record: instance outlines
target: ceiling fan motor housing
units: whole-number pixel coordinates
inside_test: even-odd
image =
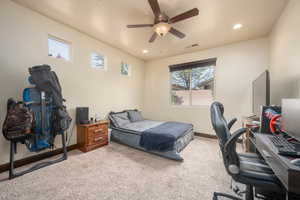
[[[154,30],[158,35],[162,37],[166,35],[169,31],[171,29],[171,25],[167,23],[163,22],[161,22],[159,23],[154,26]]]
[[[181,39],[185,37],[185,34],[172,27],[171,24],[173,24],[187,19],[198,15],[200,11],[196,8],[190,10],[175,16],[176,17],[168,18],[170,17],[163,12],[162,12],[158,3],[158,0],[148,0],[149,3],[154,15],[154,24],[141,24],[127,25],[128,28],[152,27],[154,27],[154,32],[151,37],[149,41],[150,43],[154,41],[157,37],[158,34],[161,37],[165,36],[169,31],[172,35],[173,35]]]

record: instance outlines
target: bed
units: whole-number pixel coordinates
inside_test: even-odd
[[[126,110],[121,112],[110,112],[109,114],[111,133],[111,140],[138,149],[161,156],[167,158],[179,161],[184,161],[180,154],[180,153],[194,138],[193,126],[192,124],[177,122],[169,122],[149,120],[144,118],[138,110]]]

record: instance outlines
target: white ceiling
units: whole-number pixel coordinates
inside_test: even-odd
[[[51,18],[73,27],[91,36],[142,59],[147,60],[201,50],[235,42],[266,36],[271,30],[273,25],[281,13],[286,4],[287,0],[158,0],[162,11],[171,17],[196,7],[200,10],[200,15],[175,24],[174,27],[187,35],[184,39],[179,39],[170,34],[162,38],[158,38],[154,43],[147,43],[153,32],[152,28],[142,28],[130,29],[126,28],[127,24],[153,23],[153,14],[147,0],[12,0],[18,3]],[[233,30],[232,26],[237,23],[241,23],[244,27],[239,30]],[[199,43],[199,47],[189,48],[185,48],[195,43]],[[148,54],[141,53],[143,49],[149,50]]]

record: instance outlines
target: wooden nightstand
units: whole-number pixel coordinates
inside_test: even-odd
[[[77,125],[77,143],[81,151],[86,152],[93,150],[100,147],[108,144],[108,121],[101,121],[91,124],[87,124]]]

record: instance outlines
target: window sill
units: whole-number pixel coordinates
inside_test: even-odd
[[[57,61],[61,61],[67,63],[72,63],[73,62],[72,59],[68,60],[67,60],[63,58],[57,58],[52,56],[48,56],[49,59]]]
[[[104,71],[108,71],[107,68],[102,68],[90,67],[94,70]]]
[[[198,105],[169,105],[173,108],[197,108],[210,107],[212,103],[208,104]]]

